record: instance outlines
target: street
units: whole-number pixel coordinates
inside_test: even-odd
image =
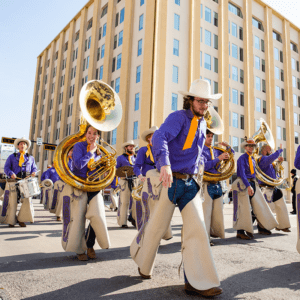
[[[155,263],[152,279],[148,280],[142,280],[138,273],[138,267],[131,258],[129,252],[129,247],[137,231],[131,226],[127,229],[118,228],[116,220],[116,212],[112,212],[106,209],[107,222],[111,243],[111,249],[103,250],[96,244],[97,259],[84,262],[77,260],[75,253],[65,253],[60,244],[62,223],[57,221],[54,215],[44,210],[38,199],[34,200],[36,217],[34,224],[27,224],[27,228],[22,228],[17,225],[13,228],[0,224],[0,299],[70,299],[74,300],[79,299],[190,299],[196,298],[185,294],[183,287],[184,282],[182,267],[178,276],[178,271],[181,261],[180,245],[182,220],[177,207],[172,220],[172,227],[174,238],[168,241],[162,240]],[[255,225],[255,240],[250,241],[236,240],[235,232],[232,228],[232,204],[225,204],[224,209],[226,236],[224,240],[214,239],[213,254],[223,290],[223,294],[215,299],[300,299],[300,255],[296,250],[296,215],[290,215],[292,233],[284,233],[273,230],[271,236],[258,235]],[[291,204],[288,204],[288,211],[292,211]]]

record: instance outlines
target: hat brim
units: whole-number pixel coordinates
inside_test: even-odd
[[[148,142],[146,139],[146,138],[149,134],[153,134],[156,130],[149,130],[151,129],[144,131],[141,136],[141,139],[146,142]]]
[[[122,146],[122,148],[126,148],[125,147],[130,145],[137,146],[136,144],[130,143],[124,143]]]
[[[14,146],[17,150],[18,149],[18,145],[20,142],[24,142],[26,143],[28,147],[27,150],[31,147],[31,141],[27,139],[23,138],[18,138],[20,139],[16,139],[14,142]]]
[[[178,93],[182,94],[184,96],[189,96],[202,98],[210,100],[212,99],[213,100],[217,100],[221,98],[222,96],[222,94],[205,95],[198,95],[188,92],[182,91],[178,91]]]
[[[243,142],[241,145],[241,148],[246,149],[244,148],[248,145],[254,145],[250,143]],[[259,145],[255,144],[255,148],[259,147],[257,146]]]

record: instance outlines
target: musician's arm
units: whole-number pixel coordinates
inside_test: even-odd
[[[134,167],[133,165],[133,170],[135,174],[137,177],[141,175],[142,175],[141,171],[143,164],[144,166],[145,158],[145,154],[147,149],[145,149],[143,148],[138,151],[137,157],[135,163]]]
[[[12,159],[11,154],[6,161],[4,166],[4,170],[5,174],[9,177],[13,177],[11,176],[14,175],[16,176],[14,172],[12,170]]]
[[[35,161],[33,157],[30,157],[32,163],[31,166],[31,174],[33,178],[35,176],[37,171],[37,167],[35,163]]]
[[[76,168],[80,170],[87,165],[90,159],[92,158],[93,154],[94,153],[88,152],[85,154],[84,146],[82,144],[78,143],[74,145],[73,150],[73,162]]]
[[[283,149],[280,149],[276,151],[272,154],[268,156],[262,156],[260,161],[259,164],[260,167],[265,168],[267,167],[275,161],[280,155],[283,151]]]

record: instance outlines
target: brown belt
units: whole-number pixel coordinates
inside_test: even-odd
[[[171,173],[174,175],[172,176],[178,179],[187,180],[191,178],[197,174],[184,174],[176,172]]]
[[[255,179],[253,178],[249,178],[251,179],[247,179],[249,183],[250,182],[255,182]]]

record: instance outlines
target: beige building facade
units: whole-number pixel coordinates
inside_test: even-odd
[[[198,78],[210,80],[213,92],[222,93],[223,97],[214,104],[224,122],[225,132],[217,139],[228,141],[236,151],[238,158],[241,153],[240,145],[245,136],[251,137],[259,126],[259,119],[264,118],[270,126],[277,148],[282,145],[286,178],[293,167],[294,156],[299,143],[300,123],[300,89],[299,58],[300,30],[277,12],[260,0],[90,0],[82,9],[54,39],[37,58],[36,74],[30,130],[30,139],[34,140],[38,137],[42,137],[44,142],[57,144],[65,137],[78,131],[80,109],[78,100],[81,87],[86,82],[93,79],[100,79],[111,85],[119,94],[123,107],[122,121],[116,130],[104,134],[104,138],[121,153],[121,143],[132,138],[140,146],[144,145],[140,138],[142,132],[154,125],[159,126],[171,112],[182,108],[183,98],[177,91],[187,91],[192,81]],[[32,151],[40,170],[44,170],[53,157],[53,152],[44,150],[35,144]]]

